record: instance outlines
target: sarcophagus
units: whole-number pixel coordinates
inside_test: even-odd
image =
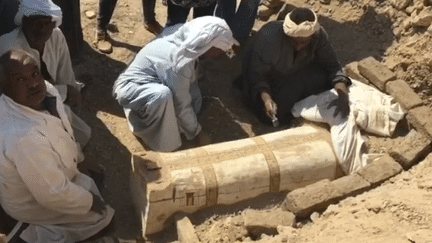
[[[136,205],[143,223],[143,234],[152,234],[163,230],[177,212],[191,213],[201,209],[219,204],[233,204],[240,201],[256,197],[264,193],[272,192],[289,191],[308,185],[323,179],[333,180],[339,175],[340,171],[330,140],[330,134],[326,129],[310,125],[300,127],[255,137],[217,144],[171,153],[147,152],[133,155],[132,160],[133,170],[131,183]]]

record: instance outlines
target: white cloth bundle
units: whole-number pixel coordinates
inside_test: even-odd
[[[325,122],[331,126],[331,135],[335,152],[341,166],[346,174],[354,172],[368,164],[368,163],[377,156],[368,154],[366,144],[360,133],[360,129],[382,136],[391,136],[393,133],[397,124],[404,116],[405,112],[402,108],[391,96],[387,95],[372,87],[352,79],[353,82],[349,89],[350,113],[348,117],[344,119],[340,115],[333,117],[335,106],[328,108],[329,103],[338,97],[334,89],[315,95],[309,97],[296,103],[292,110],[294,116],[317,122]]]

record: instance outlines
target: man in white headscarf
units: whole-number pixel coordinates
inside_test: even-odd
[[[197,85],[196,69],[198,60],[206,58],[220,56],[238,42],[233,38],[231,30],[224,20],[214,16],[207,16],[195,19],[185,24],[181,24],[165,29],[161,37],[150,43],[141,50],[126,71],[120,75],[114,86],[113,93],[119,104],[123,106],[130,128],[134,134],[142,139],[151,149],[159,151],[172,151],[180,147],[182,143],[180,134],[183,133],[188,140],[197,138],[199,146],[210,143],[210,139],[207,133],[203,131],[197,120],[196,114],[200,108],[202,100],[200,90]]]
[[[318,22],[317,15],[311,10],[307,8],[297,8],[287,15],[284,21],[271,22],[259,30],[253,43],[247,49],[243,64],[243,71],[240,85],[243,90],[248,103],[263,123],[275,125],[277,120],[282,124],[290,124],[292,119],[291,110],[295,103],[311,95],[316,94],[334,87],[338,94],[338,98],[331,104],[337,106],[336,113],[340,113],[345,117],[349,114],[348,91],[347,87],[351,84],[350,79],[346,76],[329,41],[327,34]]]
[[[80,105],[81,99],[80,91],[82,84],[76,81],[73,70],[68,47],[64,36],[59,28],[62,21],[62,10],[50,0],[21,0],[18,11],[15,17],[15,22],[18,26],[15,30],[0,37],[0,56],[12,49],[23,49],[30,53],[37,61],[45,80],[51,82],[58,90],[62,98],[63,102],[71,106]],[[91,135],[91,131],[90,127],[66,106],[66,111],[71,120],[75,135],[82,147],[86,145],[89,140]]]

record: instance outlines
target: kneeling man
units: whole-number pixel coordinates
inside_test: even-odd
[[[52,242],[76,242],[85,240],[104,229],[112,220],[114,210],[101,199],[100,193],[92,179],[78,170],[77,164],[84,159],[77,143],[76,143],[70,123],[65,113],[63,103],[56,89],[43,79],[35,59],[28,53],[22,50],[11,50],[0,57],[0,135],[0,203],[6,213],[15,220],[16,224],[8,236],[18,242],[47,243]]]

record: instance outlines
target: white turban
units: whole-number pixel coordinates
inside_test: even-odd
[[[305,21],[301,23],[298,25],[294,22],[292,21],[290,16],[292,12],[288,14],[285,18],[283,25],[283,29],[286,35],[290,36],[291,37],[308,37],[312,35],[320,29],[320,25],[318,22],[318,18],[315,12],[311,10],[315,17],[315,19],[313,22],[309,21]]]
[[[60,26],[62,22],[62,11],[60,7],[56,5],[50,0],[21,0],[18,11],[15,17],[15,24],[22,25],[22,20],[24,16],[28,17],[35,16],[43,16],[52,17],[52,21],[56,22],[56,27]]]
[[[231,30],[227,24],[226,21],[220,18],[212,16],[207,16],[194,19],[182,25],[176,25],[166,29],[162,32],[162,37],[175,44],[179,47],[173,54],[173,58],[177,71],[191,61],[195,60],[207,51],[212,47],[215,47],[224,51],[228,51],[233,45],[239,45],[238,41],[234,38]]]

